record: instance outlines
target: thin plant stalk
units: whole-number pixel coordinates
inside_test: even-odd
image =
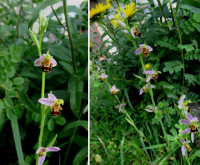
[[[44,125],[46,116],[45,111],[45,107],[42,103],[41,105],[41,119],[40,128],[40,132],[38,142],[38,148],[42,146],[42,141],[44,129]],[[44,98],[45,90],[45,74],[46,73],[42,72],[42,81],[41,94],[41,98]],[[43,34],[40,34],[39,45],[38,51],[39,53],[40,58],[42,55],[41,50],[41,46]],[[38,165],[39,158],[38,154],[37,156],[36,165]]]
[[[181,35],[178,24],[177,18],[173,8],[172,5],[171,1],[169,0],[170,6],[175,20],[177,32],[178,32],[180,44],[182,47],[182,42]],[[185,67],[184,56],[182,48],[181,50],[182,61],[183,67],[183,87],[185,82],[184,81],[185,70]]]
[[[69,27],[68,21],[67,10],[66,0],[63,0],[63,3],[64,13],[66,25],[69,38],[71,50],[72,59],[73,69],[74,73],[76,73],[75,60],[74,51],[72,39],[71,34]]]
[[[162,6],[160,0],[157,0],[159,6],[161,10],[163,16],[165,20],[166,26],[167,24],[167,22],[165,14]],[[168,28],[168,30],[169,30],[169,29]]]

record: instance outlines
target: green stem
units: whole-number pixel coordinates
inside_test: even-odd
[[[161,4],[160,0],[157,0],[159,6],[161,10],[163,16],[165,20],[166,26],[167,24],[167,22],[165,14]],[[168,28],[168,30],[169,30],[169,29]]]
[[[102,27],[105,32],[115,43],[125,51],[130,53],[130,54],[134,55],[134,54],[118,43],[117,40],[113,39],[115,38],[113,37],[109,34],[113,32],[109,32],[104,28],[106,27],[108,30],[109,30],[102,20],[100,22],[102,25]],[[104,26],[105,26],[105,27],[104,27]]]
[[[45,118],[46,117],[45,112],[45,107],[42,103],[41,106],[41,118],[40,131],[38,143],[38,148],[42,146],[42,141],[44,128]],[[41,98],[44,98],[45,88],[45,74],[46,73],[42,72],[42,85],[41,94]],[[38,165],[39,157],[38,155],[37,158],[36,165]]]
[[[63,27],[64,31],[67,31],[65,27],[60,20],[57,15],[52,5],[51,4],[51,8],[54,14],[57,19],[57,20],[62,27]]]
[[[72,39],[69,27],[67,13],[67,9],[66,0],[63,0],[63,4],[65,19],[66,25],[69,38],[71,50],[72,59],[73,69],[74,73],[76,73],[75,60],[74,51]]]
[[[0,37],[0,42],[1,42],[7,47],[9,47],[6,42],[4,42]]]
[[[172,5],[171,1],[169,0],[170,6],[175,20],[176,24],[177,31],[179,36],[180,45],[182,45],[181,33],[180,32],[177,19],[173,8]],[[183,87],[184,85],[185,82],[184,81],[185,67],[184,57],[183,50],[181,50],[182,59],[183,69]]]

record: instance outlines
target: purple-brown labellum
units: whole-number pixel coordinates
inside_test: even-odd
[[[140,37],[142,36],[142,33],[137,29],[134,30],[134,35]]]
[[[116,91],[112,91],[112,95],[116,95],[118,93]]]
[[[192,112],[191,111],[191,108],[189,106],[188,108],[188,113]]]
[[[158,80],[158,75],[160,74],[155,74],[152,76],[154,80]]]
[[[194,125],[190,124],[189,126],[191,133],[198,133],[198,128]]]
[[[189,153],[192,149],[191,147],[188,143],[188,145],[185,145],[185,147]]]
[[[100,82],[104,82],[104,78],[101,77],[99,78]]]
[[[143,48],[142,51],[143,56],[145,57],[149,56],[150,53],[148,48]]]
[[[45,65],[43,61],[42,64],[40,65],[42,65],[41,69],[43,72],[47,73],[51,72],[52,68],[52,64],[46,65]]]
[[[59,116],[60,114],[60,110],[62,110],[62,107],[59,105],[53,105],[51,106],[50,107],[51,111],[51,115],[55,117]]]
[[[46,151],[45,147],[44,149],[43,147],[38,154],[40,156],[38,157],[43,157],[45,155]]]

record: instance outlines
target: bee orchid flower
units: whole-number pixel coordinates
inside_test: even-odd
[[[185,134],[191,132],[191,139],[193,144],[194,140],[194,133],[198,133],[198,123],[199,121],[197,117],[192,117],[188,112],[186,116],[188,120],[184,119],[181,120],[182,125],[183,124],[185,124],[189,125],[189,128],[185,129],[181,134]]]
[[[139,93],[141,96],[144,92],[147,93],[148,92],[149,86],[147,83],[146,85],[141,88]],[[151,88],[157,88],[153,85],[151,85]]]
[[[182,154],[184,157],[185,155],[186,149],[189,153],[190,152],[192,148],[190,146],[188,143],[190,143],[190,141],[186,142],[184,139],[180,139],[181,143],[183,144],[181,148]]]
[[[146,80],[146,82],[148,82],[153,78],[155,80],[159,79],[158,78],[159,73],[162,73],[160,71],[156,71],[152,69],[151,71],[144,71],[143,74],[149,75]]]
[[[39,159],[38,165],[42,165],[44,162],[46,157],[46,153],[49,152],[56,152],[60,150],[60,148],[56,147],[51,147],[43,148],[45,147],[42,147],[38,148],[38,150],[36,152],[37,155],[38,153]]]
[[[40,66],[43,72],[46,73],[47,73],[51,72],[53,66],[54,68],[57,64],[57,62],[53,59],[52,55],[51,57],[48,51],[47,54],[43,54],[43,56],[38,58],[38,59],[35,60],[34,65],[36,66]]]
[[[135,36],[141,37],[142,36],[142,32],[141,34],[140,30],[138,30],[137,26],[140,24],[138,22],[136,23],[135,24],[131,29],[131,33],[134,38],[135,38]]]
[[[143,109],[148,112],[153,112],[157,111],[158,108],[156,106],[155,108],[151,106],[147,106],[147,109]]]
[[[113,94],[111,95],[116,95],[116,93],[120,90],[118,89],[117,89],[115,85],[113,86],[112,87],[109,91]]]
[[[37,101],[40,102],[40,103],[45,105],[50,106],[51,111],[51,115],[54,116],[58,116],[60,114],[60,110],[62,110],[61,104],[62,106],[64,103],[65,102],[61,99],[57,99],[53,94],[48,94],[48,98],[42,98]]]
[[[122,104],[118,105],[114,108],[118,108],[120,113],[121,111],[123,106],[127,105],[125,104]]]
[[[138,55],[142,53],[144,57],[145,57],[149,56],[150,52],[154,50],[149,46],[145,44],[141,44],[138,46],[140,46],[135,52],[136,55]]]
[[[106,77],[107,79],[108,75],[104,75],[106,74],[102,73],[99,78],[100,82],[103,82]]]

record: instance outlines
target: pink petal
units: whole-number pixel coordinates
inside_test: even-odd
[[[60,148],[56,147],[49,147],[45,149],[48,151],[46,152],[56,152],[60,150]]]
[[[52,100],[57,100],[57,98],[52,94],[48,94],[48,98]]]
[[[126,29],[122,31],[124,31],[124,32],[128,34],[128,31]]]
[[[184,144],[185,142],[185,140],[184,139],[180,139],[181,143]]]
[[[151,76],[150,74],[146,80],[146,82],[149,82],[151,79],[153,75],[151,73]]]
[[[154,72],[154,70],[150,71],[144,71],[143,74],[153,74]]]
[[[184,130],[181,134],[185,134],[190,132],[190,128],[188,128]]]
[[[150,108],[154,108],[151,106],[146,106],[146,107]]]
[[[138,55],[142,53],[142,47],[139,47],[135,52],[136,55]]]
[[[197,117],[195,117],[194,116],[193,121],[198,122],[199,121]]]
[[[43,55],[42,57],[40,57],[34,61],[34,66],[41,66],[41,63],[44,59]]]
[[[193,118],[188,112],[186,116],[187,118],[187,119],[191,121],[192,119],[193,121]]]
[[[139,47],[143,47],[144,44],[140,44]]]
[[[43,158],[43,156],[39,157],[39,160],[38,165],[42,165],[44,162],[46,155],[46,153]]]
[[[181,109],[182,109],[182,105],[178,105],[178,108]]]
[[[153,110],[145,109],[144,110],[149,112],[153,112]]]
[[[58,64],[57,63],[56,60],[52,58],[50,60],[53,65],[51,66],[54,67]]]
[[[144,92],[143,87],[142,87],[139,93],[140,95]]]
[[[131,33],[134,38],[135,38],[134,31],[132,27],[131,29]]]
[[[118,90],[120,89],[115,89],[116,92],[120,91]]]
[[[186,149],[184,145],[181,147],[182,155],[185,156]]]
[[[54,100],[46,98],[42,98],[37,101],[41,103],[41,104],[48,105],[48,106],[52,104],[53,102],[54,104]]]
[[[151,85],[151,88],[157,88],[153,85]]]
[[[147,49],[149,49],[149,51],[153,51],[153,49],[149,46],[147,44]]]
[[[187,119],[182,119],[181,122],[183,124],[190,124],[190,121],[186,120]]]
[[[194,142],[194,133],[191,133],[191,140],[193,144]]]

